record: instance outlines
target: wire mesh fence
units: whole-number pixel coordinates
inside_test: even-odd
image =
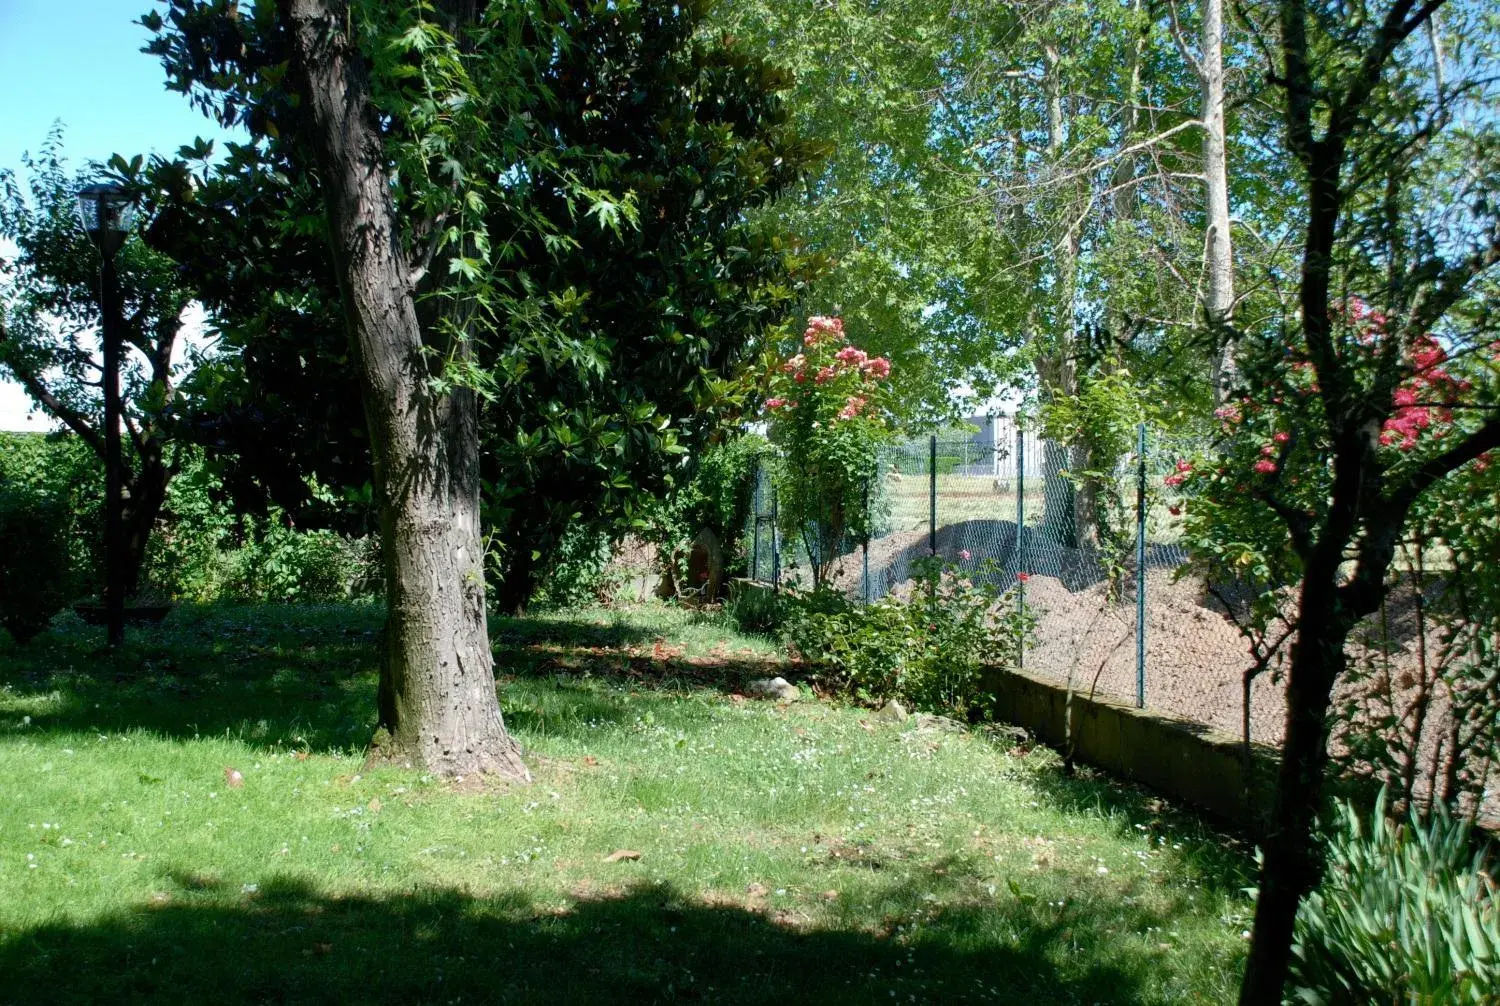
[[[913,581],[917,561],[936,554],[967,573],[1016,591],[1035,618],[1035,637],[1022,656],[1024,671],[1068,684],[1078,693],[1114,698],[1188,719],[1245,739],[1279,746],[1285,723],[1284,646],[1261,674],[1233,618],[1249,599],[1246,584],[1210,584],[1188,570],[1188,550],[1162,482],[1205,445],[1173,431],[1139,429],[1135,447],[1111,473],[1079,477],[1097,468],[1076,449],[1049,441],[998,416],[969,436],[926,437],[885,447],[867,496],[869,539],[836,543],[826,584],[854,600],[872,604]],[[1361,625],[1350,653],[1351,666],[1364,669],[1345,682],[1335,701],[1359,705],[1399,724],[1418,722],[1440,689],[1435,682],[1456,652],[1440,632],[1421,628],[1445,597],[1449,556],[1440,542],[1421,555],[1404,557],[1389,605]],[[785,537],[773,473],[764,466],[757,472],[746,535],[752,578],[779,585],[808,587],[812,536]],[[1409,745],[1435,773],[1447,732],[1431,727]],[[1500,827],[1500,794],[1483,795],[1484,813]]]
[[[971,435],[923,437],[883,449],[877,481],[868,492],[870,539],[841,542],[826,582],[852,599],[869,604],[912,580],[916,560],[936,554],[970,574],[1013,587],[1038,620],[1035,642],[1024,654],[1024,670],[1064,682],[1085,693],[1106,695],[1191,718],[1238,735],[1245,720],[1240,671],[1248,662],[1242,638],[1193,581],[1178,575],[1189,558],[1158,487],[1195,444],[1157,431],[1141,430],[1137,448],[1108,476],[1078,477],[1093,466],[1077,449],[1050,441],[1004,417],[993,417]],[[805,543],[783,536],[773,481],[764,467],[758,474],[748,533],[752,576],[767,583],[808,586],[811,557]],[[1281,705],[1268,679],[1258,685],[1254,739],[1279,741]]]

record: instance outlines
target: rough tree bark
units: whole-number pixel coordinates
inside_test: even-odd
[[[379,697],[380,725],[371,757],[413,764],[447,777],[489,772],[510,779],[530,779],[518,746],[505,729],[498,703],[487,631],[480,512],[478,402],[469,390],[434,391],[413,295],[414,271],[402,252],[382,141],[371,104],[367,68],[347,34],[348,8],[342,0],[279,0],[278,11],[291,41],[293,62],[310,115],[309,141],[316,153],[329,214],[333,258],[340,282],[372,448],[389,606]]]

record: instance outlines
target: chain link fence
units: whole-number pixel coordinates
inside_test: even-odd
[[[933,436],[888,446],[881,454],[878,479],[868,492],[870,539],[840,542],[827,583],[853,600],[872,603],[911,584],[916,560],[936,554],[973,576],[1015,591],[1036,618],[1035,638],[1022,657],[1024,671],[1069,685],[1076,693],[1109,697],[1196,722],[1249,741],[1280,746],[1285,722],[1284,645],[1259,669],[1233,618],[1250,601],[1244,584],[1210,586],[1190,571],[1182,531],[1161,488],[1180,462],[1200,452],[1202,442],[1172,431],[1139,429],[1133,449],[1111,473],[1099,474],[1087,456],[996,416],[969,436]],[[1351,672],[1335,702],[1359,706],[1366,726],[1385,718],[1415,736],[1401,739],[1431,775],[1459,763],[1451,754],[1475,714],[1452,715],[1449,706],[1481,708],[1475,689],[1441,680],[1463,661],[1453,629],[1439,630],[1425,613],[1446,603],[1448,552],[1439,541],[1397,563],[1398,584],[1378,615],[1364,621],[1351,644]],[[773,475],[764,467],[757,472],[747,532],[751,577],[780,586],[809,586],[807,543],[782,537]],[[1487,657],[1465,673],[1500,695],[1500,672]],[[1500,795],[1490,791],[1480,798],[1485,819],[1500,827]],[[1485,787],[1500,756],[1485,756],[1479,783],[1456,777],[1458,784]],[[1471,749],[1491,744],[1493,717],[1488,727],[1469,739]],[[1436,785],[1424,777],[1406,783],[1419,797]],[[1286,640],[1285,623],[1275,623],[1268,637]]]
[[[1249,721],[1253,740],[1279,743],[1284,707],[1278,686],[1267,675],[1255,681],[1247,717],[1242,673],[1250,663],[1245,643],[1219,603],[1196,578],[1184,575],[1188,555],[1159,488],[1195,443],[1142,427],[1135,450],[1110,475],[1079,478],[1094,466],[1076,449],[1043,438],[1006,417],[993,417],[970,435],[931,436],[889,446],[882,451],[879,482],[870,489],[871,531],[869,541],[841,543],[828,583],[854,600],[873,603],[912,580],[914,561],[934,554],[1004,587],[1019,585],[1018,595],[1038,619],[1035,641],[1024,655],[1024,670],[1070,684],[1081,693],[1106,695],[1181,716],[1239,735]],[[758,471],[747,535],[752,578],[785,586],[808,586],[810,557],[806,545],[781,534],[773,479],[764,467]]]

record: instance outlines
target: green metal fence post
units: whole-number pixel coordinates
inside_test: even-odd
[[[867,479],[864,486],[864,516],[862,550],[862,585],[863,599],[866,606],[870,603],[869,545],[872,527],[871,502],[871,482]]]
[[[778,538],[779,517],[778,512],[778,494],[773,484],[771,502],[771,538],[770,536],[773,591],[779,591],[780,579],[780,572]]]
[[[1138,426],[1137,517],[1137,555],[1136,700],[1137,708],[1145,708],[1146,636],[1146,462],[1147,439],[1146,426],[1143,421]]]
[[[930,436],[929,447],[929,549],[931,555],[936,556],[937,552],[937,472],[936,468],[937,460],[937,438],[935,434]]]
[[[759,542],[762,519],[761,510],[762,499],[761,482],[762,461],[757,457],[753,471],[752,506],[752,562],[750,572],[750,578],[754,580],[758,579],[759,571]]]
[[[1016,527],[1014,548],[1017,579],[1017,612],[1024,612],[1025,598],[1025,583],[1023,576],[1027,573],[1025,545],[1025,500],[1024,491],[1025,449],[1024,432],[1018,421],[1016,432],[1016,476],[1015,480],[1016,500]],[[1018,666],[1024,667],[1024,639],[1018,653]]]

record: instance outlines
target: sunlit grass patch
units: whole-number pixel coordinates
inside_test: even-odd
[[[1065,779],[1050,752],[1005,750],[979,734],[940,734],[873,722],[866,710],[810,701],[784,705],[739,699],[724,682],[743,672],[736,659],[773,660],[765,643],[736,635],[724,623],[680,611],[584,612],[496,624],[505,717],[527,747],[537,780],[529,787],[458,787],[394,768],[364,771],[360,752],[372,725],[379,612],[366,608],[185,610],[111,663],[92,654],[97,641],[75,625],[0,658],[0,969],[36,1002],[119,998],[113,989],[176,1000],[656,1001],[663,999],[831,1001],[1212,1002],[1229,999],[1243,950],[1245,856],[1222,835],[1142,794],[1095,778]],[[584,662],[569,667],[546,647],[591,648]]]

